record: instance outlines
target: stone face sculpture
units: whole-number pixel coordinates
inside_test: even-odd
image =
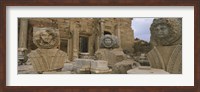
[[[117,37],[112,35],[105,35],[101,37],[100,42],[101,43],[100,46],[102,48],[118,48],[119,47],[119,43]]]
[[[59,34],[58,32],[60,31],[56,30],[55,31],[51,28],[40,28],[34,27],[33,30],[34,30],[33,33],[33,42],[38,48],[43,49],[55,49],[59,44],[59,40],[60,42],[59,38]]]
[[[180,21],[176,18],[161,18],[157,19],[154,19],[153,24],[152,24],[150,29],[151,31],[151,41],[150,41],[154,46],[154,47],[147,55],[149,61],[152,68],[156,68],[163,69],[169,73],[178,74],[182,73],[182,41],[181,43],[182,37],[182,25]]]
[[[180,20],[181,19],[173,18],[161,18],[159,19],[154,19],[154,20],[150,28],[151,32],[151,40],[150,42],[155,46],[169,46],[181,44],[180,45],[182,44],[182,24]]]
[[[57,48],[59,44],[59,35],[58,31],[51,28],[38,28],[34,27],[33,30],[33,40],[34,44],[38,47],[36,50],[31,51],[28,55],[29,59],[31,62],[35,71],[37,71],[39,73],[54,71],[61,71],[64,65],[64,63],[67,59],[67,54],[64,52],[58,49]]]

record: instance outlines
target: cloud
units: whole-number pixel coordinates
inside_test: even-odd
[[[149,42],[150,40],[150,26],[152,23],[154,18],[133,18],[132,23],[132,28],[134,31],[134,37],[137,38],[144,40]]]

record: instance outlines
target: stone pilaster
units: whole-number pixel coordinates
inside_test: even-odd
[[[79,35],[80,25],[78,21],[76,21],[75,23],[74,21],[73,28],[74,26],[73,30],[74,28],[73,33],[73,59],[74,59],[78,58],[79,50]]]
[[[68,58],[71,62],[73,59],[73,39],[71,38],[69,39],[68,40]]]
[[[27,39],[28,25],[28,19],[24,18],[21,18],[20,20],[19,18],[20,24],[19,36],[17,37],[19,37],[18,50],[18,55],[19,63],[21,64],[25,62],[26,61],[27,47]]]
[[[119,48],[121,48],[121,30],[120,26],[121,24],[121,20],[119,19],[118,18],[117,25],[116,35],[117,34],[116,36],[118,37],[118,42],[119,40],[118,45],[119,43]]]
[[[95,35],[94,34],[90,36],[89,37],[89,42],[88,46],[89,54],[90,56],[94,55],[94,43]]]
[[[19,48],[27,48],[27,39],[28,25],[28,19],[23,18],[21,19],[20,20],[20,26],[19,39]]]
[[[104,19],[101,18],[100,22],[101,26],[100,24],[101,30],[101,36],[104,35]]]

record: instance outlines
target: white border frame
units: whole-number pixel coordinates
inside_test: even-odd
[[[194,86],[194,6],[6,6],[6,47],[7,45],[6,52],[6,79],[7,86]],[[115,74],[99,75],[93,74],[94,75],[81,74],[83,75],[77,74],[54,74],[50,75],[46,74],[45,75],[31,74],[23,74],[17,75],[17,36],[18,32],[17,23],[17,17],[183,17],[183,28],[182,33],[183,33],[182,37],[183,43],[183,53],[182,57],[183,63],[183,74],[137,74],[133,75],[123,74]]]

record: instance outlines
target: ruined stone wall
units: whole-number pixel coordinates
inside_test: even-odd
[[[108,32],[118,37],[120,42],[120,46],[122,49],[131,51],[134,42],[133,31],[131,28],[131,18],[28,18],[28,22],[27,45],[28,52],[29,52],[38,48],[33,43],[32,37],[33,27],[51,27],[59,30],[60,34],[60,44],[58,45],[58,49],[60,49],[68,53],[69,57],[71,57],[71,61],[72,60],[72,56],[77,56],[79,53],[79,36],[89,37],[88,38],[88,51],[89,55],[94,55],[95,51],[97,51],[99,44],[99,38],[105,33],[103,32]]]
[[[131,22],[132,18],[101,18],[104,19],[104,31],[109,32],[113,35],[118,36],[120,40],[120,44],[122,49],[125,50],[133,51],[131,50],[133,50],[134,40],[134,34],[132,29],[131,28]],[[119,34],[118,32],[119,30]]]
[[[131,23],[132,19],[130,18],[123,18],[119,20],[120,22],[120,28],[119,26],[120,30],[120,34],[121,42],[121,47],[124,49],[122,50],[127,50],[132,52],[133,51],[134,39],[134,33],[132,29],[131,28]]]

